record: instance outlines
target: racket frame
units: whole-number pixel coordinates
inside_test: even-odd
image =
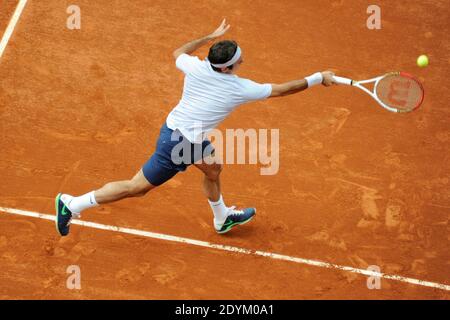
[[[358,88],[362,90],[368,94],[379,103],[382,107],[391,112],[398,113],[405,113],[413,111],[417,109],[422,103],[424,99],[424,90],[422,84],[416,78],[409,74],[404,72],[391,72],[371,79],[359,81],[352,80],[352,79],[334,76],[334,80],[339,84],[350,85]],[[413,109],[403,110],[391,107],[382,102],[376,94],[378,85],[382,79],[386,77],[393,75],[397,76],[400,75],[412,79],[418,83],[422,90],[422,95],[421,99],[417,105]],[[369,89],[363,85],[371,83],[374,83],[374,87],[373,91],[369,90]]]

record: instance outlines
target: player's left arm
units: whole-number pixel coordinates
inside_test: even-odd
[[[226,23],[226,19],[224,19],[219,27],[212,33],[206,36],[196,40],[194,40],[190,42],[175,50],[173,53],[175,60],[182,54],[190,54],[192,53],[207,43],[218,38],[222,36],[229,30],[230,26]]]

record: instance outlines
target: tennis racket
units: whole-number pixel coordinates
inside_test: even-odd
[[[385,109],[392,112],[401,113],[410,112],[419,108],[424,100],[424,90],[422,84],[415,78],[413,76],[403,72],[392,72],[369,80],[357,81],[351,79],[335,76],[334,79],[337,83],[356,87],[362,90],[368,94],[380,104]],[[372,83],[374,84],[372,91],[365,86],[363,86]]]

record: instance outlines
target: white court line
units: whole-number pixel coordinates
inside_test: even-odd
[[[91,222],[79,220],[72,220],[72,224],[93,228],[129,234],[162,240],[181,243],[220,250],[241,253],[241,254],[261,256],[273,259],[280,260],[330,269],[335,269],[372,277],[377,277],[422,286],[434,288],[443,290],[450,291],[450,285],[448,285],[395,275],[380,273],[372,271],[345,266],[330,263],[314,260],[300,258],[261,251],[257,251],[231,246],[217,244],[186,238],[163,234],[133,229],[107,225]],[[10,208],[0,207],[0,211],[6,213],[31,217],[54,221],[56,216]]]
[[[0,43],[0,58],[1,58],[6,47],[14,30],[17,23],[27,3],[27,0],[20,0],[10,21],[4,34]]]

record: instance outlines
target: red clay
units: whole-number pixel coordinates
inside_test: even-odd
[[[227,166],[222,176],[226,204],[253,205],[259,209],[256,220],[224,237],[213,233],[211,212],[201,192],[201,173],[192,168],[142,199],[126,201],[85,212],[86,220],[325,261],[361,268],[376,264],[385,272],[449,284],[448,215],[450,208],[450,140],[448,95],[450,11],[446,1],[379,2],[383,15],[382,30],[372,31],[365,28],[367,1],[236,1],[230,2],[186,1],[135,1],[124,4],[108,1],[77,1],[82,11],[82,29],[71,31],[64,26],[67,17],[65,3],[56,1],[29,2],[0,63],[0,178],[0,206],[52,214],[54,196],[61,191],[77,195],[99,187],[109,181],[131,178],[152,153],[159,128],[182,94],[182,74],[175,68],[171,52],[183,43],[211,31],[226,13],[232,27],[229,37],[237,40],[245,52],[241,75],[262,82],[282,82],[333,67],[340,75],[362,79],[397,70],[413,73],[425,84],[426,96],[422,110],[406,115],[392,114],[377,106],[371,98],[349,87],[315,88],[299,95],[240,107],[220,128],[280,128],[280,174],[273,176],[259,176],[259,166]],[[0,299],[42,298],[233,299],[366,299],[450,299],[446,291],[382,280],[382,290],[367,290],[365,277],[342,272],[235,254],[73,226],[70,237],[60,240],[51,222],[0,213]],[[79,264],[82,274],[82,290],[66,290],[67,265]],[[415,64],[416,56],[427,53],[431,60],[429,68],[419,69]],[[5,26],[4,3],[0,0],[0,24]],[[204,58],[207,47],[197,53]],[[225,276],[230,271],[238,281]]]
[[[5,0],[0,0],[0,33],[2,36],[10,20],[11,16],[12,16],[16,5],[15,1]]]

